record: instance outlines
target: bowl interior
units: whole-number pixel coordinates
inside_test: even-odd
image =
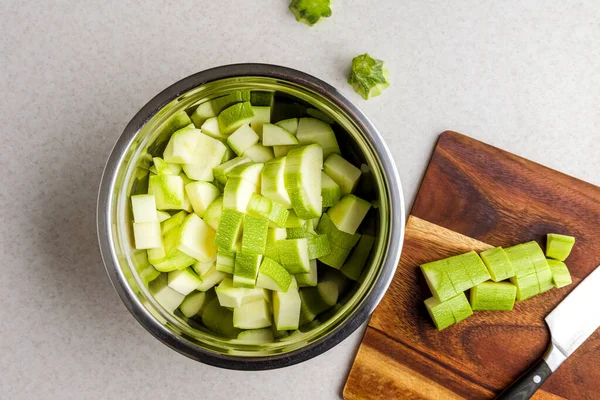
[[[281,358],[318,344],[347,324],[371,292],[382,270],[390,243],[394,216],[391,212],[393,201],[391,195],[389,178],[384,170],[384,161],[376,150],[373,141],[354,115],[318,90],[308,88],[303,85],[282,79],[262,76],[239,76],[211,81],[177,94],[158,109],[131,122],[138,125],[127,127],[133,134],[125,138],[124,149],[116,161],[116,170],[111,183],[111,193],[107,213],[110,222],[108,226],[112,256],[117,265],[115,286],[120,285],[127,298],[126,304],[147,329],[164,342],[187,355],[204,361],[203,356],[209,355],[218,359],[230,359],[250,363],[257,359]],[[307,116],[307,107],[319,110],[334,121],[333,126],[344,158],[365,170],[355,194],[375,204],[360,229],[375,235],[376,241],[359,281],[348,286],[335,307],[317,317],[318,323],[307,324],[294,333],[268,344],[245,344],[216,335],[195,321],[168,313],[154,299],[136,270],[129,198],[132,194],[147,193],[149,169],[153,156],[161,156],[172,131],[169,120],[175,113],[184,110],[190,114],[200,103],[237,91],[273,91],[275,95],[272,123],[286,118]],[[352,331],[363,322],[371,308],[360,321],[354,321]],[[128,301],[141,306],[131,306]],[[404,210],[394,210],[400,214]]]

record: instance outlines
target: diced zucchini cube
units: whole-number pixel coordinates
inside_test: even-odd
[[[338,229],[351,235],[355,234],[358,228],[372,205],[368,202],[350,194],[351,195],[346,195],[336,204],[327,211],[327,213],[332,221]]]
[[[546,253],[546,257],[554,259],[561,261],[564,261],[570,254],[575,242],[575,237],[571,236],[564,235],[551,233],[547,235]]]
[[[341,194],[342,196],[353,192],[357,185],[362,173],[361,170],[350,163],[337,154],[333,154],[328,156],[323,165],[323,171],[334,181],[339,185]]]
[[[258,135],[247,125],[242,125],[230,135],[227,139],[227,143],[232,150],[239,156],[240,156],[247,150],[254,145],[258,143],[259,139]]]
[[[481,252],[480,256],[487,268],[493,281],[498,282],[508,279],[515,275],[515,269],[505,251],[501,247],[497,247]]]
[[[254,113],[250,102],[246,101],[244,102],[235,104],[225,109],[219,113],[218,118],[219,128],[222,133],[226,134],[230,134],[232,133],[242,126],[248,125],[248,129],[250,123],[254,117]]]
[[[507,311],[513,309],[517,292],[517,288],[514,284],[506,282],[483,282],[472,288],[470,292],[470,299],[472,310],[486,310]]]
[[[307,239],[303,238],[304,239],[289,239],[278,241],[279,258],[283,266],[291,274],[298,274],[310,272],[310,265],[308,255],[308,244]]]
[[[134,222],[140,223],[145,222],[151,222],[158,221],[158,216],[157,212],[155,196],[153,195],[145,195],[135,195],[131,196],[131,201],[134,219]]]
[[[552,259],[548,259],[549,264],[553,275],[553,282],[555,287],[559,288],[572,284],[572,279],[570,273],[567,267],[564,262]]]
[[[175,290],[183,295],[188,295],[198,287],[203,281],[195,274],[195,272],[189,267],[184,269],[172,271],[168,273],[168,286],[174,290]]]
[[[160,227],[160,223],[157,221],[153,221],[149,222],[134,222],[133,227],[135,246],[136,249],[147,249],[162,248],[162,236]]]

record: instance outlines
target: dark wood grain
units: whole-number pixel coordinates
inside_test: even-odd
[[[441,135],[408,220],[402,256],[392,284],[371,319],[344,391],[344,399],[489,399],[500,393],[540,358],[547,347],[549,335],[543,318],[600,262],[600,188],[568,176],[456,133],[447,132]],[[573,273],[574,285],[548,292],[516,305],[512,312],[478,312],[466,321],[440,332],[435,329],[423,305],[423,300],[430,295],[418,267],[422,263],[474,249],[479,251],[497,245],[505,246],[529,240],[537,240],[543,245],[545,235],[550,232],[574,234],[578,241],[567,263]],[[533,399],[596,399],[600,393],[600,333],[596,332],[537,392]]]

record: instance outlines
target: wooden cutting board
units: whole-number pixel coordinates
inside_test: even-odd
[[[344,390],[344,399],[492,399],[544,354],[550,335],[543,319],[575,286],[600,263],[600,188],[454,132],[445,132],[440,136],[407,223],[405,241],[399,266],[389,289],[370,321]],[[506,246],[531,240],[545,244],[545,235],[550,232],[573,234],[578,240],[567,262],[573,276],[574,285],[561,289],[555,289],[516,305],[512,312],[478,312],[466,320],[439,333],[432,323],[422,302],[431,295],[418,267],[422,263],[465,252],[472,249],[479,251],[492,246]],[[550,378],[536,395],[534,399],[600,399],[600,331],[596,331]]]

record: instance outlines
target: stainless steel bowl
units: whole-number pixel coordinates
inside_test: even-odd
[[[130,312],[152,335],[173,349],[195,360],[225,368],[245,370],[263,370],[293,365],[323,353],[340,342],[366,321],[383,296],[392,279],[399,260],[404,234],[405,207],[398,173],[388,148],[376,128],[360,109],[333,87],[314,77],[299,71],[279,66],[263,64],[239,64],[219,67],[194,74],[170,86],[147,103],[132,119],[118,140],[108,160],[101,182],[98,200],[97,223],[100,248],[107,272],[115,289]],[[255,345],[241,344],[192,327],[182,319],[167,312],[156,302],[136,271],[132,259],[133,245],[128,197],[137,191],[148,174],[149,158],[166,138],[159,128],[176,112],[189,109],[201,102],[238,89],[272,90],[311,105],[333,118],[345,135],[340,141],[362,162],[368,165],[372,174],[371,183],[379,205],[376,221],[376,242],[360,282],[340,302],[340,306],[317,326],[305,332],[299,332],[288,339],[273,344]]]

